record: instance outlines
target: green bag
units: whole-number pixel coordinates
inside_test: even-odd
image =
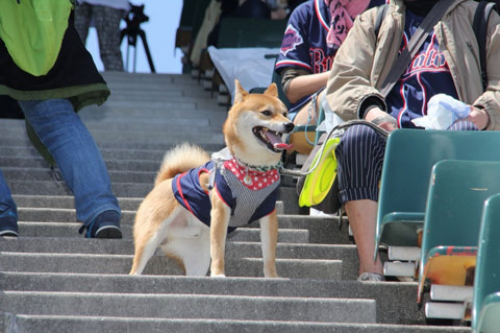
[[[39,76],[47,74],[54,65],[58,57],[64,35],[68,26],[68,21],[73,5],[70,0],[23,0],[19,1],[11,0],[2,0],[0,7],[0,38],[3,40],[10,55],[17,66],[24,71],[34,76]]]

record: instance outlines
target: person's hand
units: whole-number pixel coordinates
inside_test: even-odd
[[[478,129],[482,130],[486,128],[488,126],[489,122],[489,116],[487,112],[481,109],[471,106],[471,111],[468,117],[467,117],[462,120],[464,120],[474,123]]]
[[[397,124],[396,119],[391,116],[377,107],[373,107],[365,115],[365,120],[371,122],[380,127],[388,132],[391,132],[397,129]]]

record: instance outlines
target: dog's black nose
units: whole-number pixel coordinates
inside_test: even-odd
[[[288,122],[290,123],[287,123],[284,125],[286,133],[290,133],[292,130],[293,132],[293,130],[295,126],[292,122]]]

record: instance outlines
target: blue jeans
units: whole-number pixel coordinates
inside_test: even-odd
[[[47,148],[55,160],[67,185],[74,194],[77,219],[86,225],[90,225],[97,216],[105,211],[115,211],[120,216],[121,212],[117,199],[112,192],[110,179],[105,164],[98,147],[80,118],[74,111],[72,104],[66,98],[40,101],[19,101],[21,108],[41,141]],[[0,214],[4,212],[15,216],[17,222],[17,208],[11,196],[9,188],[0,171]],[[17,233],[17,223],[15,227]]]

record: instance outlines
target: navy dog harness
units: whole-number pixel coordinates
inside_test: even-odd
[[[210,218],[211,204],[208,191],[204,190],[200,183],[200,175],[204,173],[215,173],[214,191],[226,204],[231,210],[228,232],[234,231],[238,227],[248,224],[272,213],[275,209],[280,178],[277,168],[264,171],[260,171],[248,166],[243,165],[234,159],[215,164],[212,160],[200,167],[175,176],[172,183],[173,193],[178,202],[206,225],[210,226]]]

